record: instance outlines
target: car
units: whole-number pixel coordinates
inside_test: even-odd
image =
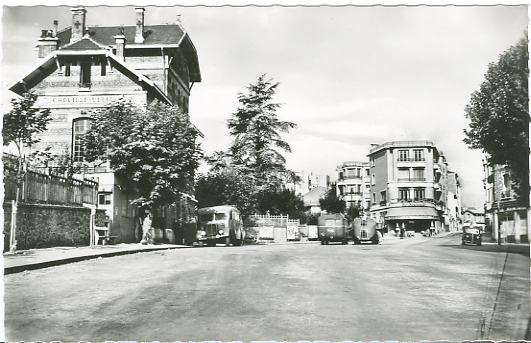
[[[482,244],[482,240],[481,236],[482,232],[480,228],[474,227],[469,227],[464,229],[462,237],[462,245],[466,245],[469,244],[481,246]]]

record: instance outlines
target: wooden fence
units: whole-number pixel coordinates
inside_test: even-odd
[[[26,203],[38,203],[55,204],[78,205],[89,204],[96,205],[98,189],[98,182],[94,180],[88,179],[80,180],[72,178],[66,178],[55,175],[49,175],[28,170],[22,178],[21,183],[21,191],[19,197],[19,201]],[[4,165],[4,175],[5,201],[15,200],[17,188],[17,177],[16,169],[8,165]]]

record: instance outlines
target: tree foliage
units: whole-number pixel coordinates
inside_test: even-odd
[[[345,213],[346,205],[345,201],[339,198],[336,192],[336,184],[332,182],[331,187],[322,198],[319,199],[320,208],[328,213],[332,214],[341,213]]]
[[[3,115],[3,124],[2,133],[4,142],[4,146],[14,143],[18,149],[19,157],[23,156],[25,147],[31,147],[41,140],[36,135],[45,131],[50,120],[51,122],[50,109],[40,109],[34,105],[38,97],[35,93],[24,93],[22,99],[11,99],[12,109],[7,113]]]
[[[291,148],[287,142],[282,139],[281,133],[289,133],[290,129],[296,128],[296,124],[285,121],[280,121],[275,111],[282,106],[272,100],[279,84],[269,80],[263,74],[255,84],[247,86],[248,94],[238,93],[238,99],[240,106],[228,121],[227,124],[232,140],[230,147],[225,151],[216,151],[206,159],[210,167],[209,173],[198,178],[196,185],[196,197],[202,206],[219,205],[227,203],[237,206],[244,215],[268,212],[278,214],[300,213],[301,203],[298,198],[283,188],[286,182],[298,180],[295,173],[287,169],[283,152],[291,152]]]
[[[529,75],[528,60],[528,42],[527,34],[517,44],[501,54],[497,63],[490,63],[485,77],[485,81],[481,84],[480,89],[472,94],[470,102],[466,107],[466,117],[470,120],[469,129],[464,130],[466,137],[463,141],[472,149],[479,149],[488,154],[488,161],[492,164],[507,164],[511,170],[511,175],[514,181],[513,187],[521,201],[528,202],[529,194],[529,105],[528,82]]]
[[[192,192],[195,173],[202,155],[201,147],[196,142],[198,131],[189,120],[189,116],[185,114],[176,106],[170,106],[154,100],[145,110],[135,106],[130,101],[120,100],[106,108],[97,110],[91,115],[92,121],[91,127],[85,135],[86,151],[86,160],[90,162],[109,161],[112,169],[125,186],[135,190],[140,196],[132,202],[149,207],[173,203],[181,192],[186,193]]]
[[[273,215],[277,215],[282,214],[287,215],[291,218],[298,219],[306,218],[305,212],[306,212],[302,196],[295,194],[294,190],[284,188],[278,191],[276,190],[265,191],[260,194],[258,205],[258,213],[269,213]]]
[[[263,190],[280,185],[283,175],[290,174],[286,167],[286,160],[281,151],[291,152],[291,146],[281,137],[281,133],[288,133],[290,129],[298,127],[295,123],[279,120],[276,112],[282,105],[272,101],[280,83],[267,80],[265,74],[258,78],[257,83],[247,86],[248,94],[238,93],[238,100],[241,105],[228,121],[228,127],[233,140],[228,153],[232,158],[232,163],[251,174],[256,181],[258,186],[263,186]]]
[[[212,172],[205,175],[199,175],[196,181],[195,192],[195,196],[198,202],[198,208],[222,205],[226,204],[235,206],[239,209],[243,216],[247,216],[255,212],[255,205],[252,198],[253,190],[253,185],[245,180],[245,175],[229,169],[226,169],[220,172]]]

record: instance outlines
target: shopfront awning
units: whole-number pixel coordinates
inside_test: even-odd
[[[430,207],[424,207],[406,206],[408,207],[392,208],[386,213],[385,220],[404,220],[415,219],[436,220],[440,220],[436,210]]]

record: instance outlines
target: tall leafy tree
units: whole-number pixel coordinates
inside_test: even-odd
[[[106,108],[95,111],[92,115],[92,124],[84,139],[86,143],[86,160],[91,162],[108,160],[117,177],[128,187],[135,190],[139,196],[133,202],[149,208],[173,203],[180,193],[192,192],[195,173],[202,155],[201,147],[196,141],[198,132],[189,119],[177,106],[170,106],[157,101],[152,102],[145,110],[136,106],[129,101],[119,100]]]
[[[464,130],[466,137],[463,141],[472,149],[479,149],[488,154],[488,161],[492,164],[507,164],[511,170],[511,176],[513,180],[513,187],[520,201],[525,205],[529,205],[529,101],[528,84],[529,72],[528,61],[529,57],[527,32],[526,37],[522,38],[517,44],[501,54],[497,63],[490,63],[485,77],[485,81],[481,84],[480,89],[472,94],[470,102],[466,107],[466,117],[470,120],[469,128]]]
[[[265,74],[258,78],[257,83],[247,86],[248,94],[238,93],[238,100],[241,105],[228,121],[228,125],[233,141],[228,153],[232,156],[233,163],[244,167],[253,175],[259,187],[266,189],[280,185],[282,176],[289,173],[285,166],[286,162],[282,152],[291,152],[291,146],[281,137],[281,133],[288,133],[290,129],[298,127],[295,123],[279,120],[276,112],[282,105],[274,102],[273,98],[276,93],[279,83],[266,78]]]
[[[7,113],[3,115],[3,126],[2,131],[4,147],[12,143],[17,147],[19,157],[23,158],[26,148],[30,148],[40,141],[38,134],[46,131],[48,123],[51,121],[50,109],[40,109],[34,105],[39,97],[34,93],[24,93],[21,99],[11,99],[12,109]]]
[[[230,203],[238,207],[243,214],[263,213],[274,208],[270,205],[273,198],[284,201],[286,206],[291,208],[275,209],[284,213],[293,211],[298,213],[299,209],[297,199],[293,198],[289,201],[283,198],[287,193],[283,186],[286,182],[298,180],[296,174],[286,168],[286,160],[282,153],[291,152],[291,148],[287,142],[282,139],[281,133],[289,133],[290,129],[297,127],[295,123],[279,120],[276,112],[282,105],[273,101],[279,83],[268,80],[265,75],[260,76],[256,83],[247,86],[248,94],[238,93],[238,99],[240,106],[227,122],[232,140],[230,147],[225,151],[217,151],[207,158],[207,162],[210,166],[209,173],[198,178],[196,184],[196,197],[201,204],[218,205],[225,203]]]
[[[327,192],[319,201],[320,206],[322,210],[324,210],[329,213],[333,214],[338,213],[344,213],[346,209],[346,205],[345,201],[339,198],[336,192],[336,184],[332,183],[329,190]]]
[[[16,146],[18,154],[18,166],[16,174],[17,187],[16,198],[12,210],[12,215],[10,235],[10,251],[16,251],[16,220],[17,210],[20,193],[27,164],[26,153],[26,149],[32,147],[41,140],[38,135],[46,130],[51,118],[49,109],[40,109],[34,105],[39,96],[33,93],[24,93],[21,99],[11,99],[12,109],[3,116],[3,126],[2,131],[4,147],[13,144]]]

